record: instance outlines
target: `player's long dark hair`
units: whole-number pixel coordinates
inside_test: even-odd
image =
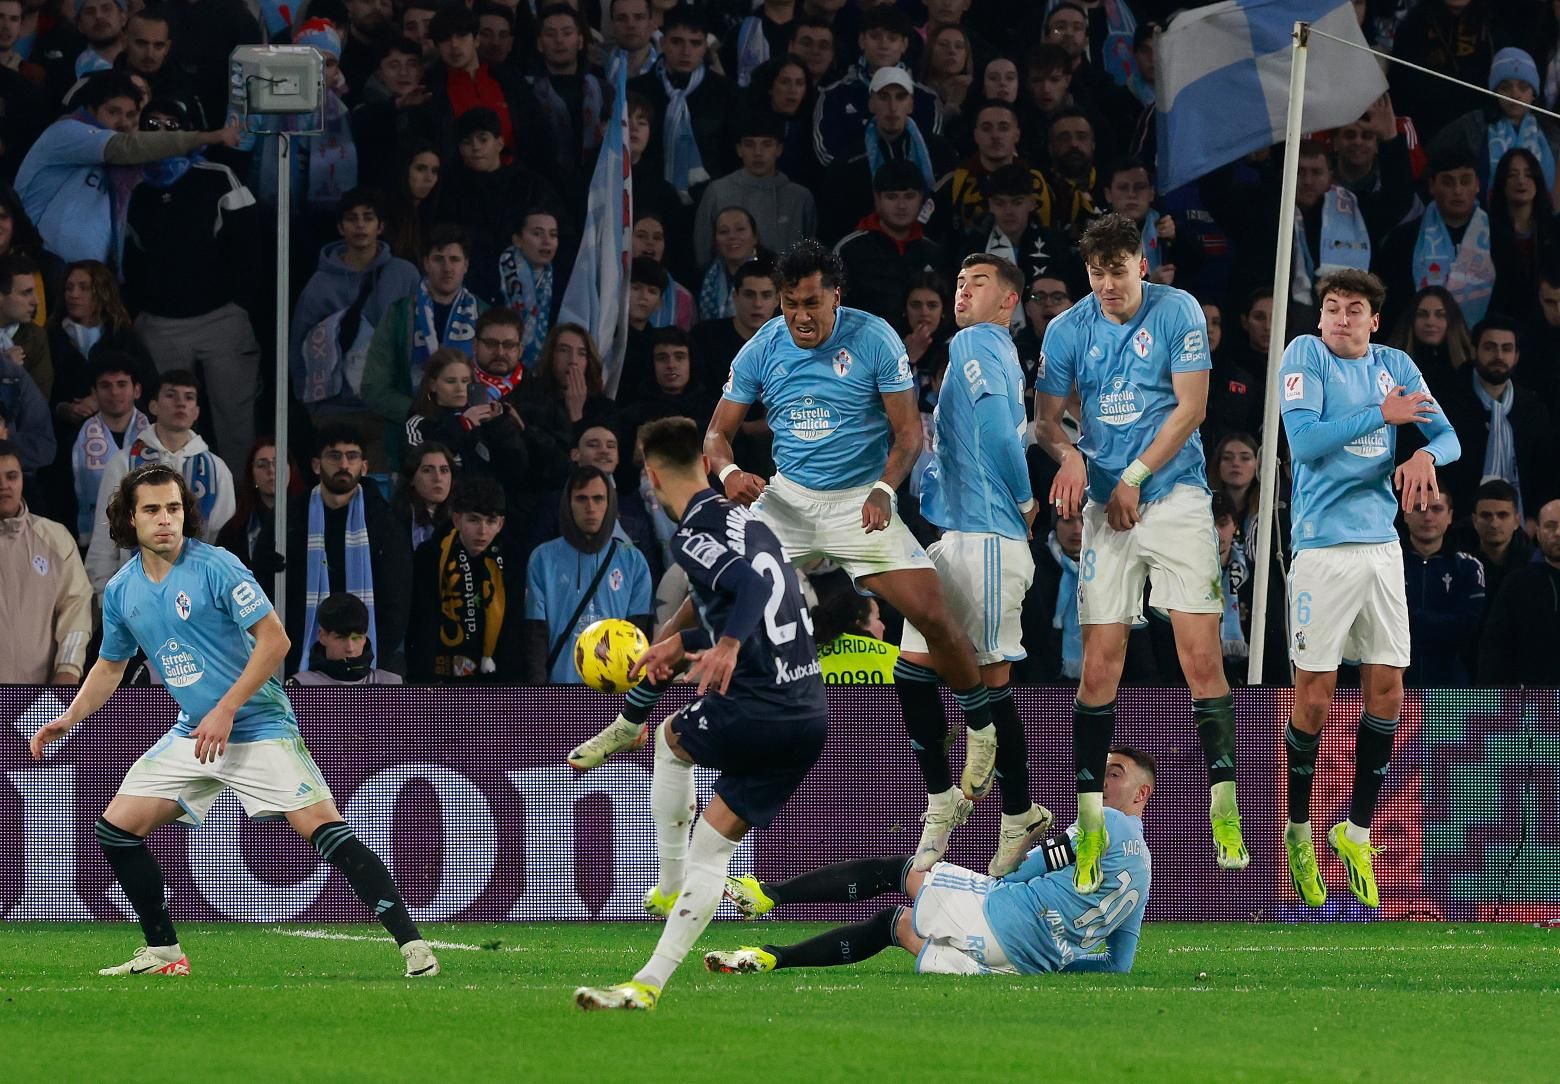
[[[137,550],[139,543],[132,519],[137,499],[137,490],[143,486],[155,486],[171,483],[177,484],[184,512],[183,533],[184,538],[197,538],[202,534],[203,524],[199,506],[182,473],[164,464],[152,463],[137,468],[128,473],[121,481],[109,501],[106,511],[111,541],[120,549]]]

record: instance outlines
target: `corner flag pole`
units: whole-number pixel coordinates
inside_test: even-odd
[[[1263,669],[1276,495],[1277,451],[1279,440],[1279,375],[1285,346],[1292,265],[1298,167],[1310,27],[1307,23],[1296,21],[1292,34],[1291,71],[1273,294],[1273,324],[1269,347],[1261,449],[1258,530],[1247,684],[1260,684]]]

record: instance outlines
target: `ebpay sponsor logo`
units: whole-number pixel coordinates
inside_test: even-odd
[[[204,675],[204,661],[194,648],[181,644],[175,639],[169,639],[157,649],[157,664],[166,685],[175,688],[187,688],[199,681]]]
[[[792,434],[801,440],[811,442],[825,439],[833,433],[839,424],[838,414],[829,402],[812,396],[806,396],[786,406],[783,413],[787,425]]]
[[[1118,426],[1130,424],[1138,420],[1144,413],[1144,397],[1135,384],[1120,378],[1111,381],[1098,397],[1098,418],[1104,424]]]

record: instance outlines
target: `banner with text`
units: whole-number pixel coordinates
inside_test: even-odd
[[[406,689],[290,689],[305,740],[356,834],[387,859],[417,920],[618,920],[642,918],[641,899],[657,870],[648,806],[651,764],[648,748],[581,775],[563,762],[568,749],[615,716],[619,700],[578,688]],[[1390,775],[1374,827],[1383,918],[1560,920],[1560,695],[1553,690],[1411,692],[1406,699]],[[1319,843],[1331,900],[1320,913],[1301,906],[1290,887],[1281,841],[1285,782],[1282,736],[1293,693],[1277,689],[1237,690],[1240,797],[1252,865],[1240,874],[1221,871],[1213,863],[1203,762],[1185,690],[1124,689],[1118,708],[1117,740],[1144,747],[1158,759],[1158,783],[1144,819],[1155,867],[1151,921],[1356,919],[1371,917],[1350,898],[1341,868]],[[35,763],[26,739],[67,705],[70,689],[10,686],[0,696],[0,916],[9,921],[119,919],[130,914],[91,831],[129,766],[172,724],[174,705],[161,689],[127,689]],[[742,843],[734,866],[772,880],[847,858],[913,851],[925,802],[892,689],[832,687],[830,736],[822,759],[775,823]],[[368,917],[343,880],[282,822],[249,822],[231,794],[221,797],[200,829],[163,828],[151,838],[167,879],[174,917],[183,920],[360,921]],[[1034,798],[1056,811],[1059,831],[1073,816],[1070,688],[1016,689],[1030,744]],[[1359,693],[1341,692],[1321,745],[1313,807],[1317,838],[1347,811]],[[948,860],[984,871],[997,837],[998,799],[993,795],[954,837]],[[862,906],[797,909],[792,917],[835,918],[865,913]],[[658,718],[688,703],[691,691],[679,687],[665,697]],[[713,775],[698,771],[702,803]]]

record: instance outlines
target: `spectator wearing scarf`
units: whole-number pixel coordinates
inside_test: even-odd
[[[586,35],[579,12],[566,3],[546,3],[538,13],[538,50],[542,63],[540,71],[528,78],[539,107],[539,119],[549,132],[554,158],[549,174],[561,185],[581,175],[601,144],[608,112],[601,78],[582,69]]]
[[[556,314],[556,304],[561,302],[562,290],[555,290],[554,259],[558,253],[559,233],[557,216],[542,207],[527,210],[512,237],[513,243],[499,257],[499,273],[504,305],[520,316],[522,329],[521,363],[526,370],[534,369],[540,357],[540,352]]]
[[[329,595],[344,592],[357,596],[368,610],[376,653],[383,668],[402,673],[401,650],[410,605],[403,586],[410,582],[410,544],[406,531],[396,520],[376,484],[362,484],[369,466],[356,430],[341,424],[321,428],[311,469],[322,480],[306,497],[306,514],[296,517],[287,552],[303,555],[302,567],[287,579],[290,621],[295,655],[317,640],[319,606]],[[308,669],[311,660],[303,658],[298,669]]]
[[[872,83],[885,68],[905,71],[912,100],[911,114],[920,131],[927,135],[940,133],[944,127],[941,101],[935,91],[911,80],[903,61],[913,32],[908,17],[893,5],[879,5],[862,12],[858,40],[862,47],[861,55],[840,80],[820,90],[814,110],[814,149],[820,163],[826,167],[836,159],[847,154],[868,115]]]
[[[492,478],[476,477],[459,482],[451,499],[452,527],[421,545],[414,556],[411,585],[412,611],[407,647],[408,675],[414,682],[455,683],[479,680],[514,683],[521,679],[523,577],[519,562],[509,556],[500,538],[505,522],[506,505],[504,489]]]
[[[709,178],[727,172],[734,158],[739,97],[726,79],[705,66],[708,47],[703,14],[690,5],[680,4],[664,16],[660,55],[652,72],[632,80],[628,91],[645,96],[660,113],[644,158],[677,193],[683,206],[694,206]]]
[[[1374,269],[1387,285],[1388,299],[1382,315],[1384,324],[1391,326],[1416,294],[1427,286],[1444,286],[1457,301],[1470,325],[1482,319],[1488,309],[1496,275],[1491,249],[1492,231],[1489,216],[1477,203],[1478,180],[1476,158],[1462,150],[1455,148],[1438,150],[1429,167],[1429,192],[1432,202],[1421,217],[1391,230],[1374,260]]]
[[[1464,114],[1450,123],[1432,139],[1431,152],[1453,151],[1472,155],[1482,188],[1487,194],[1501,156],[1514,147],[1525,148],[1537,158],[1543,173],[1543,188],[1553,190],[1556,177],[1556,147],[1560,142],[1560,131],[1546,118],[1541,118],[1514,102],[1498,99],[1483,107]],[[1520,48],[1509,47],[1499,50],[1494,56],[1487,82],[1488,90],[1525,102],[1536,102],[1541,82],[1537,67],[1531,55]]]
[[[745,263],[763,252],[756,222],[750,212],[740,206],[730,206],[720,210],[715,217],[714,244],[712,258],[703,275],[698,298],[698,316],[700,321],[733,316],[735,312],[733,300],[734,273]]]
[[[404,424],[413,407],[413,394],[422,381],[423,371],[433,353],[442,347],[452,347],[468,355],[472,354],[477,319],[488,307],[465,287],[469,262],[467,234],[458,226],[440,225],[430,235],[423,258],[423,278],[412,296],[393,301],[376,327],[366,355],[360,393],[368,408],[386,420],[388,447],[399,450]]]
[[[1350,190],[1333,183],[1333,173],[1327,151],[1318,144],[1303,141],[1298,152],[1301,167],[1294,227],[1294,258],[1291,282],[1291,299],[1301,305],[1315,305],[1315,284],[1321,277],[1345,268],[1368,271],[1371,257],[1371,237],[1356,197]]]

